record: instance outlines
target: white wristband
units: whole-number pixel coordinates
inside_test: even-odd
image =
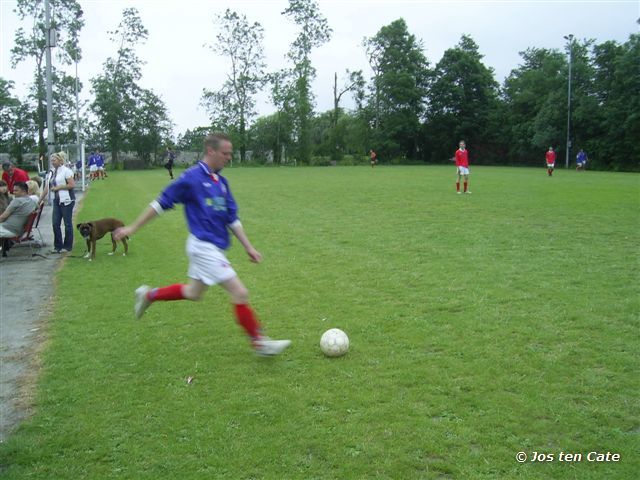
[[[164,213],[164,211],[161,206],[157,200],[155,200],[150,203],[150,207],[154,209],[158,215],[160,215]]]

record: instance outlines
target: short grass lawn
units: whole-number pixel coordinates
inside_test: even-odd
[[[10,479],[461,479],[635,479],[640,471],[639,358],[640,175],[557,170],[551,179],[544,169],[472,168],[471,195],[455,195],[453,167],[230,168],[226,170],[247,234],[264,256],[263,264],[253,265],[237,241],[227,254],[251,293],[251,303],[273,338],[291,338],[293,346],[279,358],[257,358],[251,351],[221,288],[210,289],[202,302],[166,302],[153,305],[139,322],[133,319],[133,290],[142,283],[157,286],[186,281],[185,222],[180,208],[153,221],[130,240],[130,255],[109,257],[110,239],[99,241],[96,262],[83,261],[84,241],[77,237],[74,252],[56,276],[54,303],[35,394],[34,414],[0,449],[3,478]],[[130,223],[168,182],[165,170],[114,173],[90,187],[76,221],[113,216]],[[352,343],[347,356],[325,359],[318,346],[321,334],[332,326],[346,330]]]

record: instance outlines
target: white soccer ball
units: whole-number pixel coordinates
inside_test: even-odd
[[[329,357],[337,357],[346,354],[349,348],[349,339],[345,332],[337,328],[333,328],[325,331],[320,340],[320,348],[325,355]]]

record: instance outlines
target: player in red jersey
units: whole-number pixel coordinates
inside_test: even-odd
[[[556,156],[556,154],[551,145],[546,153],[546,167],[547,165],[548,176],[552,176],[555,164]]]
[[[370,150],[369,154],[370,156],[371,167],[374,168],[377,163],[378,163],[377,156],[376,152],[374,150]]]
[[[455,162],[457,170],[456,190],[458,194],[461,194],[460,189],[460,181],[462,176],[464,183],[464,193],[471,194],[471,193],[468,189],[469,165],[468,157],[468,153],[465,142],[463,140],[459,142],[459,149],[455,153]]]

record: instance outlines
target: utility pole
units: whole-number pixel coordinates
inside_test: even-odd
[[[47,113],[47,170],[51,170],[50,159],[51,155],[54,151],[55,144],[53,116],[52,72],[51,49],[56,46],[56,30],[51,28],[50,11],[50,7],[49,0],[45,0],[45,21],[46,43],[46,91]]]
[[[77,156],[81,163],[81,176],[82,180],[81,184],[83,193],[85,190],[85,172],[84,149],[82,143],[80,128],[79,107],[78,79],[78,53],[76,49],[75,56],[75,86],[76,108],[76,130],[77,152]],[[76,47],[77,50],[77,44]]]
[[[566,156],[565,160],[566,164],[566,169],[570,168],[569,167],[569,160],[571,145],[570,129],[571,111],[571,91],[572,69],[572,57],[573,33],[563,37],[568,41],[569,48],[568,77],[568,86],[567,121],[567,127],[566,150]]]

